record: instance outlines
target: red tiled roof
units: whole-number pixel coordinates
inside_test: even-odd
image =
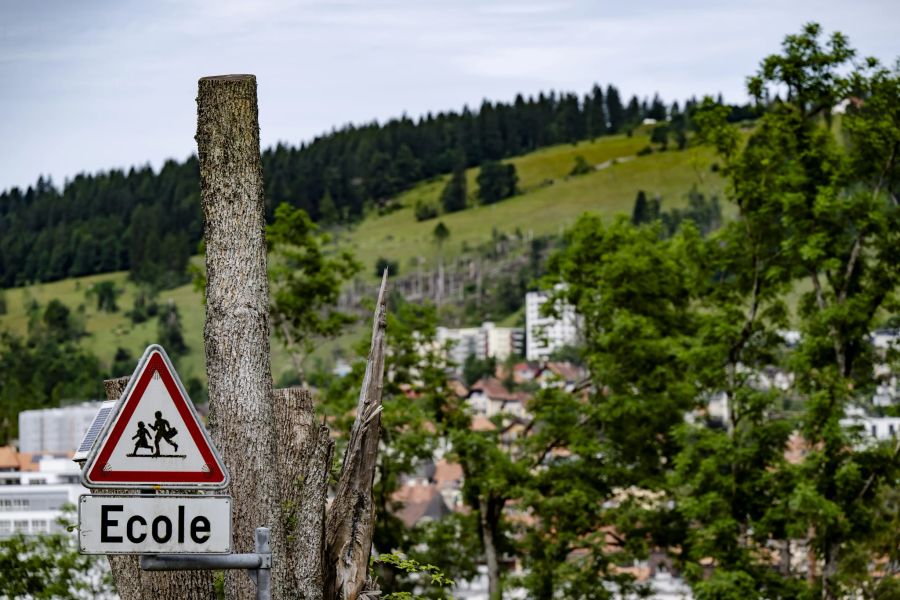
[[[523,392],[509,392],[501,381],[495,378],[482,378],[472,385],[470,392],[480,391],[492,400],[505,401],[514,401],[523,402],[529,400],[529,395]]]
[[[436,519],[451,512],[444,502],[437,486],[433,485],[404,485],[392,495],[392,500],[401,503],[402,507],[392,512],[402,520],[407,527],[412,527],[426,517]]]
[[[0,469],[17,469],[19,465],[17,450],[11,446],[2,446],[0,449]]]
[[[475,415],[472,420],[470,429],[473,431],[492,431],[496,430],[496,427],[492,421],[483,415]]]
[[[450,462],[445,459],[442,459],[436,463],[433,477],[438,487],[444,487],[448,484],[453,484],[457,482],[461,482],[463,478],[463,470],[459,463]]]

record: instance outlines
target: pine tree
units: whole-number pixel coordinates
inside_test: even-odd
[[[498,162],[486,162],[481,167],[477,177],[478,189],[478,196],[482,204],[492,204],[511,196],[515,194],[518,179],[514,165],[510,164],[506,165]]]
[[[625,115],[618,91],[613,85],[608,85],[606,93],[606,115],[608,119],[610,133],[619,133],[624,126],[625,120]]]
[[[461,165],[454,169],[450,179],[443,190],[441,196],[441,203],[446,213],[457,212],[466,208],[467,200],[467,185],[466,176],[464,168]]]

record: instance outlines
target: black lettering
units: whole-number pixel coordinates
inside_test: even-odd
[[[145,519],[139,515],[135,515],[128,520],[126,530],[126,534],[129,541],[133,543],[141,543],[147,538],[146,529],[138,535],[135,535],[134,530],[134,524],[139,524],[145,528],[147,524]]]
[[[154,518],[152,525],[152,538],[158,543],[165,543],[171,538],[172,528],[172,523],[166,516],[162,515]],[[160,526],[164,524],[165,531],[164,535],[160,534]]]
[[[109,527],[116,527],[119,521],[109,518],[109,513],[114,512],[119,512],[123,511],[123,505],[106,505],[101,507],[101,543],[121,543],[123,540],[122,536],[115,536],[109,535],[108,530]]]
[[[200,544],[206,542],[210,537],[209,533],[210,531],[210,522],[205,516],[196,516],[191,523],[191,530],[190,534],[191,538],[195,543]],[[202,536],[198,534],[207,534]]]
[[[184,527],[185,515],[184,506],[178,506],[178,512],[177,535],[177,540],[179,544],[184,544]]]

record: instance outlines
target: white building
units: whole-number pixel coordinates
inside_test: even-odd
[[[518,328],[498,327],[490,322],[484,322],[480,327],[464,328],[453,328],[437,327],[437,341],[440,346],[449,345],[449,358],[458,366],[462,366],[467,358],[471,355],[478,359],[492,357],[501,362],[512,354],[520,354],[522,350],[523,331]]]
[[[578,341],[578,320],[574,307],[568,304],[564,304],[558,307],[559,317],[543,316],[540,310],[550,297],[546,291],[528,292],[525,299],[526,321],[526,360],[545,360],[555,351],[567,345],[575,345]]]
[[[846,411],[846,416],[840,422],[842,426],[859,428],[864,436],[869,439],[877,441],[894,440],[900,435],[900,417],[879,417],[866,415],[864,409],[857,407],[849,407]]]
[[[65,531],[57,522],[63,514],[63,507],[67,505],[76,506],[79,495],[88,491],[80,485],[80,469],[68,456],[19,454],[9,447],[0,448],[0,538],[6,538],[14,533],[35,534]]]
[[[100,402],[88,402],[66,407],[23,411],[19,413],[19,450],[24,453],[53,452],[71,452],[75,450],[97,414],[100,406]]]

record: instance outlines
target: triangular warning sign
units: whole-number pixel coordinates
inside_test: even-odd
[[[218,488],[228,485],[228,473],[197,415],[179,378],[163,348],[158,345],[150,345],[144,354],[85,464],[82,474],[83,484],[88,487]]]

